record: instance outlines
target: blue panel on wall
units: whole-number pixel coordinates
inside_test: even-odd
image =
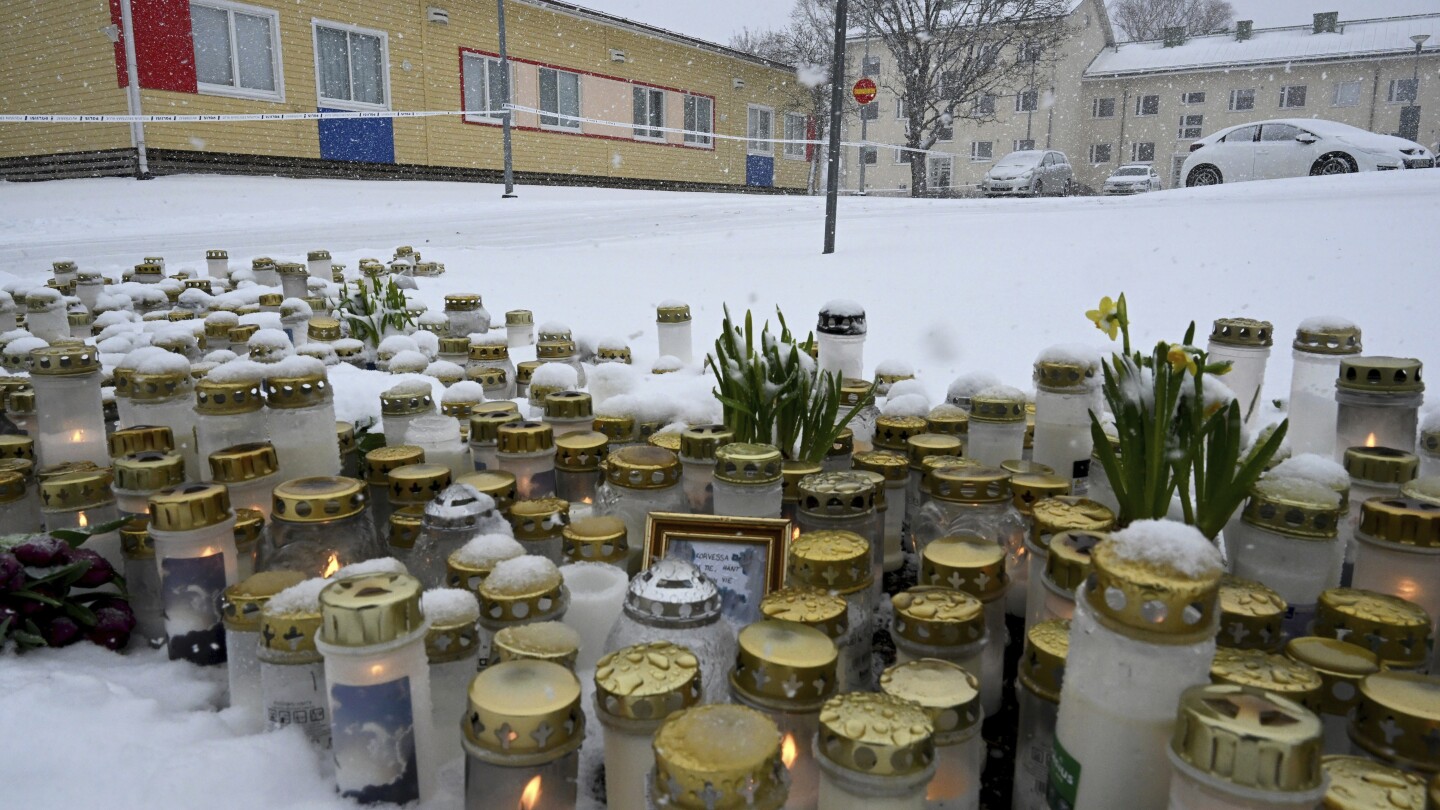
[[[774,185],[774,157],[755,155],[747,155],[746,162],[746,185],[753,186],[770,187]]]
[[[321,158],[328,160],[377,163],[394,163],[393,118],[366,118],[362,119],[322,119],[318,121]],[[332,112],[321,107],[320,112]]]

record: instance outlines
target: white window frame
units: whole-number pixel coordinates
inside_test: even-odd
[[[1403,83],[1410,83],[1414,84],[1414,79],[1401,77],[1389,80],[1387,96],[1387,103],[1403,105],[1414,105],[1418,103],[1418,84],[1415,85],[1415,89],[1412,93],[1410,99],[1401,99],[1397,93],[1399,86]]]
[[[1030,151],[1035,149],[1035,141],[1032,139],[1015,139],[1013,142],[1013,151]]]
[[[1188,91],[1180,93],[1180,104],[1187,106],[1196,106],[1205,104],[1208,97],[1207,91]],[[1192,99],[1196,95],[1200,96],[1199,100]]]
[[[1017,92],[1015,96],[1015,112],[1020,113],[1029,113],[1039,111],[1039,106],[1040,96],[1037,88],[1026,88]],[[1023,103],[1027,94],[1033,94],[1034,100],[1034,106],[1028,109],[1024,108]]]
[[[894,150],[895,156],[895,165],[910,165],[911,160],[906,160],[904,156],[910,155],[913,161],[913,153],[904,148],[897,148]]]
[[[1256,98],[1256,90],[1252,88],[1244,88],[1240,89],[1232,89],[1229,94],[1228,109],[1229,112],[1252,112],[1255,110]],[[1249,107],[1244,107],[1236,106],[1243,93],[1249,93]]]
[[[500,109],[495,100],[489,98],[489,82],[492,68],[498,71],[501,61],[499,57],[476,52],[463,51],[461,70],[463,78],[465,59],[479,60],[483,64],[484,110],[487,112]],[[466,112],[463,118],[466,122],[489,124],[503,124],[503,115],[486,115],[471,113],[462,93],[462,104]],[[507,85],[513,96],[514,90],[514,62],[511,60],[509,81]]]
[[[1177,132],[1177,140],[1193,140],[1203,137],[1204,117],[1204,113],[1189,113],[1180,115],[1180,123]],[[1186,130],[1195,129],[1199,134],[1192,137],[1185,135]],[[1188,123],[1190,118],[1199,118],[1200,122],[1197,124]]]
[[[202,94],[234,97],[277,102],[285,102],[283,63],[279,30],[279,14],[277,10],[223,0],[191,0],[191,6],[199,5],[227,12],[232,75],[237,83],[239,79],[238,51],[234,18],[235,12],[268,19],[270,23],[272,64],[272,72],[276,89],[272,91],[259,90],[231,85],[221,85],[197,81],[197,91]]]
[[[1160,109],[1161,99],[1159,94],[1138,94],[1135,98],[1135,117],[1151,117],[1160,115]],[[1155,112],[1151,113],[1147,113],[1143,112],[1143,108],[1144,100],[1148,98],[1155,98]]]
[[[894,116],[896,120],[903,120],[906,118],[904,110],[904,104],[903,97],[896,94],[895,110],[895,114]]]
[[[774,156],[774,144],[768,140],[774,137],[774,127],[775,117],[773,108],[765,105],[747,104],[747,112],[746,149],[748,155],[767,156]],[[769,116],[769,133],[763,138],[758,138],[759,132],[752,133],[750,126],[752,112],[762,112]]]
[[[857,165],[861,165],[874,166],[878,165],[878,148],[871,146],[862,146],[857,148]],[[865,159],[868,154],[873,158],[868,161]],[[791,156],[786,155],[787,158]]]
[[[803,113],[791,112],[785,112],[782,117],[783,123],[783,136],[786,141],[799,140],[805,140],[807,132],[807,118]],[[805,160],[807,144],[787,143],[783,144],[782,155],[785,159],[794,160]],[[792,134],[792,122],[798,120],[798,134]]]
[[[1132,153],[1131,162],[1142,162],[1153,163],[1157,152],[1155,142],[1132,142]],[[1151,156],[1147,158],[1142,157],[1140,147],[1148,145]]]
[[[1099,165],[1112,162],[1114,155],[1112,145],[1108,144],[1091,144],[1089,148],[1089,162],[1093,165]],[[1110,154],[1103,160],[1098,159],[1098,151],[1102,148],[1106,149]]]
[[[635,140],[651,142],[665,142],[666,133],[662,130],[666,125],[666,99],[667,93],[662,89],[640,84],[632,84],[632,119],[633,117],[633,97],[635,92],[639,91],[644,92],[647,118],[655,111],[650,108],[658,93],[660,129],[658,130],[647,123],[643,125],[637,122],[632,122],[632,134]]]
[[[577,133],[582,131],[582,125],[580,121],[564,117],[570,115],[559,110],[559,95],[558,74],[568,74],[576,77],[576,107],[575,116],[581,116],[583,109],[583,89],[582,74],[561,68],[544,65],[538,67],[536,74],[537,104],[542,111],[538,117],[542,130]],[[557,73],[557,86],[556,93],[557,109],[553,111],[543,111],[543,93],[540,87],[540,77],[546,69]],[[555,123],[545,123],[544,119],[547,115],[555,118]]]
[[[994,141],[971,141],[970,158],[971,162],[992,162],[994,159]],[[989,148],[989,155],[983,156],[979,155],[979,144],[986,144]]]
[[[1332,95],[1332,107],[1346,108],[1360,106],[1363,95],[1364,85],[1363,80],[1345,80],[1336,82],[1334,91]],[[1347,103],[1341,103],[1341,87],[1354,87],[1354,98],[1353,102]]]
[[[947,189],[954,188],[954,182],[955,176],[953,155],[936,155],[932,154],[926,156],[926,187],[932,189]],[[948,183],[941,185],[933,182],[933,176],[937,167],[943,164],[946,168]]]
[[[318,106],[358,111],[389,110],[392,98],[389,71],[388,32],[319,18],[312,18],[312,45]],[[323,96],[322,91],[320,54],[318,32],[319,27],[355,34],[377,37],[380,41],[381,51],[380,55],[382,87],[385,101],[381,104],[328,98]]]
[[[1308,85],[1291,85],[1280,87],[1279,109],[1304,109],[1308,100]],[[1299,90],[1302,97],[1300,104],[1293,104],[1289,103],[1291,94],[1295,90]]]
[[[997,96],[987,93],[977,97],[974,104],[974,110],[977,115],[995,115],[997,108],[996,102]]]
[[[1116,106],[1114,97],[1096,97],[1092,99],[1092,118],[1097,119],[1110,119],[1115,117]],[[1110,102],[1110,115],[1101,115],[1101,101],[1106,101]]]
[[[880,77],[882,68],[881,57],[875,54],[874,56],[862,57],[862,76],[869,77]]]
[[[690,93],[686,93],[683,98],[682,105],[682,124],[683,120],[684,107],[693,104],[695,109],[695,124],[693,131],[697,132],[701,131],[701,121],[700,110],[702,101],[708,113],[704,118],[703,135],[692,133],[692,128],[686,125],[686,133],[682,139],[684,145],[693,148],[714,149],[714,101],[711,97]]]

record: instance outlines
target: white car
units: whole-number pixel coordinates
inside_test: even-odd
[[[1047,194],[1069,195],[1073,184],[1073,170],[1064,153],[1052,150],[1025,150],[1013,152],[1003,157],[992,166],[980,184],[981,191],[987,196],[1011,195],[1036,196]]]
[[[1239,125],[1219,131],[1192,144],[1181,175],[1186,186],[1203,186],[1252,180],[1412,168],[1430,168],[1434,166],[1434,156],[1421,145],[1402,138],[1374,133],[1336,122],[1314,119],[1281,119]]]
[[[1106,195],[1123,195],[1162,190],[1163,186],[1160,176],[1152,164],[1146,163],[1132,163],[1121,166],[1103,182],[1102,193]]]

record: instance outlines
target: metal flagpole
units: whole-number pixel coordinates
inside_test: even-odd
[[[858,150],[859,162],[859,185],[858,194],[862,196],[866,194],[866,156],[865,149],[870,147],[862,147]],[[868,121],[870,104],[860,106],[861,132],[861,143],[868,143]],[[870,30],[867,24],[865,36],[864,56],[862,60],[861,74],[865,75],[870,49]]]
[[[828,140],[826,219],[823,254],[834,253],[838,202],[839,168],[841,143],[840,130],[842,111],[845,55],[844,51],[847,26],[847,0],[838,0],[836,6],[834,52],[832,67],[832,84],[830,122],[830,130]]]
[[[506,106],[502,114],[503,164],[503,178],[505,189],[501,199],[515,198],[512,153],[512,111]],[[506,105],[511,104],[510,79],[510,71],[506,40],[505,0],[497,0],[498,28],[502,103]]]
[[[131,4],[130,0],[120,0],[121,22],[127,81],[126,96],[129,115],[141,115],[141,100]],[[137,179],[149,179],[147,146],[146,148],[143,122],[133,122],[131,126],[132,138],[137,154]]]

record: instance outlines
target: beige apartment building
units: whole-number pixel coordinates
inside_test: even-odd
[[[937,193],[970,194],[996,159],[1021,148],[1057,149],[1067,154],[1080,187],[1094,190],[1120,165],[1131,162],[1154,162],[1168,187],[1184,184],[1178,173],[1193,141],[1232,125],[1275,118],[1321,118],[1415,140],[1430,148],[1440,136],[1440,12],[1348,20],[1342,15],[1385,11],[1385,1],[1328,13],[1324,8],[1338,0],[1314,0],[1315,11],[1289,25],[1258,29],[1243,18],[1223,32],[1198,37],[1139,42],[1119,42],[1101,0],[1076,0],[1066,21],[1071,31],[1048,71],[1025,87],[993,98],[997,119],[983,123],[957,121],[951,136],[926,154],[928,188]],[[849,43],[851,63],[877,76],[881,92],[866,134],[871,142],[904,144],[904,121],[897,118],[898,97],[883,81],[894,66],[877,39],[870,42],[868,61],[864,37]],[[866,159],[867,192],[909,194],[909,155],[894,149],[859,150],[846,149],[843,183],[847,191],[859,190],[859,160]],[[852,123],[845,136],[858,141],[858,125]]]

